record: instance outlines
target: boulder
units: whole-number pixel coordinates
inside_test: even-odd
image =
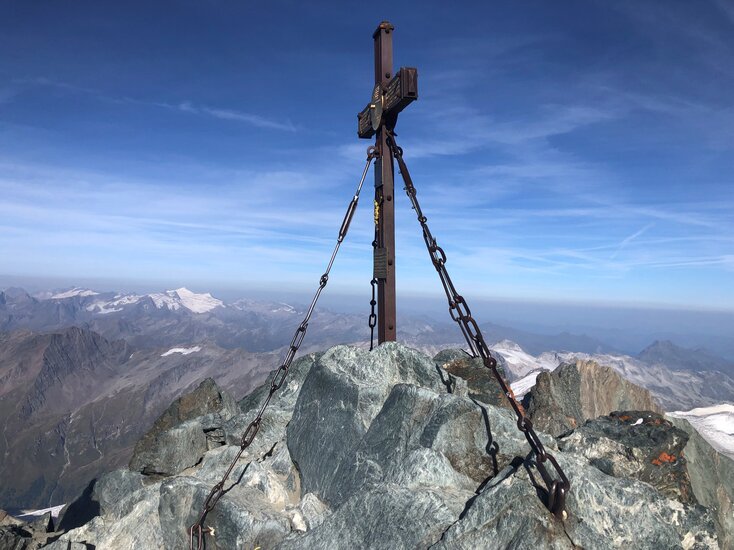
[[[584,425],[559,441],[559,447],[566,452],[573,452],[588,459],[590,463],[608,475],[638,479],[654,486],[661,494],[684,503],[697,503],[691,487],[687,461],[682,452],[689,439],[689,435],[658,414],[649,412],[625,411],[587,421]]]
[[[128,514],[132,508],[140,499],[134,495],[145,487],[145,476],[137,472],[121,469],[104,475],[95,483],[93,491],[93,499],[99,503],[99,514],[114,518],[120,518]]]
[[[15,525],[5,525],[0,527],[0,547],[4,550],[28,550],[34,547],[32,539],[33,535],[30,531],[25,529],[21,526]]]
[[[535,548],[606,550],[610,548],[683,548],[700,550],[718,548],[713,522],[708,510],[699,506],[688,506],[663,496],[651,486],[628,479],[611,477],[591,466],[582,458],[559,452],[557,459],[566,472],[572,473],[573,481],[567,500],[568,519],[561,521],[550,515],[537,497],[535,485],[539,473],[527,464],[508,467],[482,490],[458,521],[447,529],[439,543],[431,548],[444,549],[503,548],[530,550]]]
[[[460,380],[466,383],[469,397],[490,405],[511,409],[509,402],[500,387],[491,370],[485,366],[480,357],[472,357],[461,349],[450,349],[439,352],[433,359],[440,368],[448,373],[452,380]],[[508,381],[506,372],[503,366],[506,362],[500,354],[493,354],[498,362],[498,370],[503,378]]]
[[[380,411],[393,386],[400,383],[407,383],[430,389],[438,393],[447,393],[447,388],[442,382],[434,362],[419,352],[392,342],[381,344],[372,352],[348,346],[335,346],[318,359],[304,381],[287,430],[287,442],[290,453],[302,477],[303,492],[313,492],[326,502],[341,500],[339,488],[340,480],[335,475],[343,458],[350,460],[375,417]]]
[[[147,475],[170,476],[196,464],[207,450],[224,443],[224,433],[223,426],[226,421],[239,412],[236,404],[229,394],[220,389],[212,379],[208,377],[194,391],[176,399],[156,421],[153,426],[136,444],[129,466],[131,470]]]
[[[550,372],[543,372],[538,375],[535,386],[525,400],[528,415],[536,428],[556,436],[566,433],[582,425],[584,421],[606,415],[614,411],[629,410],[663,412],[648,390],[639,387],[625,380],[612,368],[599,365],[592,361],[578,360],[574,363],[567,363]]]

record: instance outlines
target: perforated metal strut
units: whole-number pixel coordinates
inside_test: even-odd
[[[437,243],[428,226],[426,218],[417,199],[415,186],[403,158],[403,150],[396,144],[394,132],[389,131],[387,142],[398,164],[399,170],[405,185],[405,189],[422,229],[424,240],[433,264],[438,273],[447,298],[450,316],[459,326],[473,356],[481,358],[485,366],[490,369],[516,415],[518,428],[525,436],[536,458],[535,465],[547,488],[547,507],[558,519],[564,519],[566,514],[565,509],[566,496],[570,488],[570,482],[553,455],[547,451],[533,428],[532,422],[527,417],[523,408],[517,401],[512,390],[497,369],[497,361],[492,355],[485,341],[477,322],[473,317],[466,301],[456,290],[445,266],[447,259],[445,252]],[[552,465],[557,475],[557,479],[551,477],[546,466],[546,461]]]
[[[341,245],[348,232],[350,225],[358,204],[360,193],[371,164],[378,154],[374,147],[368,147],[367,152],[367,160],[360,180],[355,193],[348,207],[341,225],[336,243],[324,274],[320,277],[319,285],[302,322],[296,330],[284,360],[273,376],[269,393],[262,404],[256,416],[249,424],[242,436],[239,450],[220,481],[213,487],[205,500],[197,521],[188,529],[190,550],[204,550],[206,546],[205,533],[214,536],[214,528],[203,526],[207,516],[225,493],[224,485],[244,452],[251,444],[260,428],[263,415],[276,391],[282,386],[285,381],[292,362],[305,337],[309,322],[319,298],[328,282],[329,274]]]

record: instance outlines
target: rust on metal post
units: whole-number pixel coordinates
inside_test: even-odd
[[[384,277],[378,279],[378,343],[396,340],[396,299],[394,213],[394,171],[392,151],[387,143],[388,134],[384,123],[377,129],[376,146],[380,156],[375,171],[376,199],[382,200],[378,224],[378,246],[375,250],[375,261],[381,256],[384,262]],[[392,32],[395,28],[389,22],[383,21],[374,32],[375,76],[375,84],[384,92],[393,76]]]
[[[375,192],[376,216],[376,233],[374,245],[374,260],[373,277],[377,282],[377,301],[378,307],[377,322],[379,343],[396,340],[396,292],[395,288],[396,274],[394,206],[394,159],[393,152],[388,144],[388,136],[392,134],[400,112],[418,97],[417,81],[418,77],[417,69],[403,66],[396,73],[393,69],[393,52],[392,43],[393,25],[387,21],[382,21],[373,34],[374,44],[375,83],[370,102],[358,115],[358,137],[365,139],[375,138],[378,157],[375,163]]]

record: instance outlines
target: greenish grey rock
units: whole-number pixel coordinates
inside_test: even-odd
[[[643,422],[598,420],[588,429],[560,440],[567,452],[561,452],[553,437],[538,431],[544,446],[554,454],[572,481],[566,521],[558,521],[544,506],[544,486],[529,459],[529,447],[511,411],[471,398],[468,383],[418,352],[390,342],[371,352],[344,346],[295,360],[285,384],[274,396],[256,438],[235,465],[220,501],[204,520],[206,549],[255,548],[301,549],[404,548],[589,548],[675,548],[697,550],[720,548],[710,509],[666,496],[667,485],[651,477],[649,484],[635,477],[635,466],[622,460],[627,446],[642,459],[659,449],[679,449],[684,435],[654,415],[640,412]],[[188,529],[197,519],[206,497],[240,451],[239,438],[269,391],[269,382],[241,401],[233,416],[222,421],[208,413],[165,428],[159,435],[192,425],[223,430],[225,444],[206,449],[199,463],[170,477],[156,479],[129,472],[100,480],[101,515],[62,536],[63,542],[92,545],[99,550],[118,548],[152,548],[177,549],[188,547]],[[582,389],[598,383],[601,378],[576,384],[580,401]],[[690,466],[690,439],[683,452]],[[567,392],[563,398],[570,402],[575,394]],[[582,402],[576,408],[588,412]]]
[[[440,352],[434,356],[434,360],[441,369],[449,374],[452,380],[459,380],[466,384],[469,397],[487,404],[510,409],[511,407],[498,382],[490,369],[485,366],[479,357],[473,358],[461,349],[448,349]],[[500,354],[493,354],[498,363],[498,371],[505,381],[509,383],[504,366],[507,362]]]
[[[459,498],[449,492],[427,488],[409,489],[395,485],[385,484],[363,493],[355,494],[317,527],[300,536],[289,538],[275,548],[279,550],[327,550],[350,550],[356,548],[415,549],[428,547],[439,539],[444,529],[458,518],[463,507]]]
[[[93,491],[93,497],[99,504],[101,514],[116,519],[128,514],[133,506],[139,501],[142,495],[138,497],[132,496],[145,487],[145,478],[142,474],[128,470],[116,470],[100,477],[95,483]]]
[[[168,476],[176,474],[198,463],[205,452],[213,447],[224,443],[223,425],[226,421],[239,412],[237,405],[228,393],[220,389],[212,379],[207,378],[194,391],[176,399],[156,421],[153,426],[136,444],[129,466],[131,470],[147,475]]]
[[[447,393],[447,388],[442,382],[434,362],[423,354],[393,342],[381,344],[372,352],[348,346],[337,346],[324,353],[315,364],[304,381],[287,432],[287,440],[290,453],[301,474],[304,492],[313,492],[330,505],[330,498],[336,498],[339,481],[335,475],[343,458],[353,456],[355,449],[382,407],[393,386],[399,383],[407,383],[433,390],[437,393]]]
[[[710,514],[701,506],[687,506],[675,500],[667,499],[647,484],[608,476],[586,463],[584,459],[560,452],[557,459],[566,472],[572,472],[573,482],[567,501],[568,517],[563,523],[550,515],[536,495],[533,479],[538,478],[538,473],[531,467],[508,467],[482,490],[459,521],[448,528],[435,549],[509,548],[527,550],[539,548],[605,550],[612,548],[653,548],[701,550],[718,548],[714,526]]]
[[[638,479],[652,485],[662,494],[685,503],[697,503],[691,486],[687,461],[682,452],[690,437],[686,433],[655,412],[623,411],[588,421],[581,427],[559,441],[560,448],[565,452],[572,452],[585,457],[593,465],[608,475]]]
[[[131,469],[138,471],[146,475],[163,476],[174,475],[198,463],[207,450],[207,439],[200,423],[196,420],[191,420],[173,428],[161,432],[145,447],[138,448],[134,457],[130,464]]]

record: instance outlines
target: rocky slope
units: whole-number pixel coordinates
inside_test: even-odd
[[[543,372],[538,375],[535,386],[524,403],[527,408],[527,412],[536,427],[555,436],[559,436],[582,425],[586,420],[609,414],[613,411],[635,409],[662,412],[661,408],[648,391],[625,380],[611,368],[589,361],[577,360],[576,362],[564,364],[552,372]]]
[[[135,443],[173,398],[192,389],[208,376],[215,376],[225,388],[240,396],[260,384],[281,354],[253,354],[238,350],[225,350],[209,342],[193,348],[136,350],[124,341],[109,341],[93,331],[73,327],[56,333],[39,334],[27,332],[0,333],[0,496],[0,506],[6,509],[44,507],[67,502],[100,473],[127,463]]]
[[[476,377],[456,374],[471,372],[472,365],[455,352],[446,352],[437,361],[399,344],[387,343],[372,352],[345,346],[302,357],[293,364],[288,379],[271,402],[256,439],[236,465],[218,506],[206,516],[206,548],[520,548],[677,548],[731,548],[731,500],[726,500],[734,481],[730,460],[717,454],[681,421],[681,429],[656,413],[638,411],[650,404],[629,388],[591,365],[585,376],[617,384],[617,400],[632,410],[589,420],[559,439],[540,432],[540,438],[572,479],[565,522],[554,518],[544,506],[544,493],[526,443],[510,410],[478,400],[477,393],[489,394]],[[224,393],[209,382],[168,410],[137,448],[130,468],[107,473],[64,513],[59,526],[67,531],[47,547],[54,550],[94,546],[97,550],[133,548],[187,548],[187,529],[197,517],[206,496],[237,452],[243,429],[253,417],[269,386],[260,387],[234,408]],[[556,402],[560,414],[571,416],[568,405],[591,413],[573,399],[577,396],[587,403],[604,396],[605,384],[585,383]],[[712,467],[718,479],[709,479]]]
[[[505,359],[507,373],[516,395],[523,395],[534,385],[539,374],[548,370],[553,370],[563,363],[572,363],[578,360],[591,361],[612,368],[627,380],[650,391],[666,411],[687,410],[697,407],[711,406],[734,401],[734,378],[728,371],[724,360],[705,353],[699,357],[695,350],[685,350],[667,343],[657,342],[640,355],[646,360],[620,354],[598,353],[590,354],[579,351],[546,351],[537,356],[531,355],[512,342],[504,341],[493,346],[494,350]]]

